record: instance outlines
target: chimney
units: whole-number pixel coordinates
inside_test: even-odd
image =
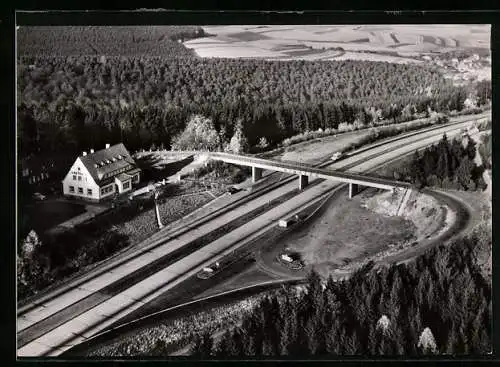
[[[86,156],[87,154],[87,152],[85,151],[83,151],[82,156]]]
[[[106,144],[106,149],[110,148],[110,144]]]
[[[90,149],[90,152],[91,154],[94,153],[94,149]]]

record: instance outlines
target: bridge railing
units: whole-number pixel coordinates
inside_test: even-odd
[[[217,157],[235,160],[242,163],[246,162],[250,164],[260,164],[273,167],[301,171],[305,174],[310,173],[331,177],[336,177],[340,179],[350,179],[354,180],[365,181],[368,183],[380,184],[403,187],[409,187],[412,185],[407,182],[387,179],[362,174],[339,171],[328,169],[318,168],[302,163],[290,163],[271,160],[227,153],[220,153],[209,153],[213,157]]]
[[[414,186],[407,182],[400,181],[360,174],[321,168],[317,168],[307,164],[299,162],[295,163],[282,162],[280,161],[255,157],[246,155],[222,152],[200,151],[167,151],[164,153],[206,155],[212,158],[224,160],[224,159],[233,160],[239,163],[248,163],[249,166],[253,166],[257,164],[277,168],[294,170],[304,174],[313,174],[335,178],[360,181],[375,184],[379,184],[396,187],[401,187],[408,188]]]

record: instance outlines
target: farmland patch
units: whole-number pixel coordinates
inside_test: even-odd
[[[265,35],[258,33],[248,31],[246,32],[231,33],[226,36],[237,39],[241,41],[252,41],[265,40],[269,39],[269,37]]]

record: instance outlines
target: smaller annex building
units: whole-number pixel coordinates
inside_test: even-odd
[[[99,201],[108,197],[116,193],[123,193],[131,190],[133,185],[140,182],[140,170],[122,142],[112,146],[106,143],[106,148],[95,152],[91,149],[89,154],[85,152],[75,160],[69,171],[62,182],[64,195],[94,201]]]

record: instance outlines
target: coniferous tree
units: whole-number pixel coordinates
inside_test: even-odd
[[[356,331],[354,331],[347,337],[345,349],[345,354],[348,355],[356,355],[360,353],[361,351],[361,346]]]
[[[203,340],[202,336],[198,334],[196,334],[190,337],[192,341],[190,349],[190,354],[194,356],[195,357],[202,357]]]
[[[151,352],[152,355],[155,356],[159,356],[163,357],[167,356],[167,352],[165,342],[162,340],[158,339],[155,343],[155,344]]]
[[[213,355],[213,340],[210,333],[208,331],[204,333],[203,332],[202,337],[200,355],[203,357],[208,357]]]

